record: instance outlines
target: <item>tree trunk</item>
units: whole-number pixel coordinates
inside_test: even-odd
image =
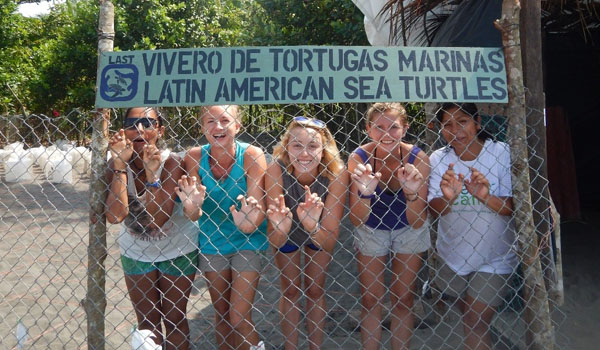
[[[92,160],[91,164],[92,170],[89,193],[90,205],[90,224],[89,231],[88,264],[87,297],[84,305],[87,316],[87,326],[88,350],[105,350],[105,316],[106,304],[105,282],[106,276],[104,262],[107,255],[105,203],[107,188],[105,179],[108,130],[108,121],[110,117],[110,109],[97,109],[93,122],[92,141]],[[98,63],[102,53],[112,51],[114,44],[114,6],[110,0],[100,0],[99,4],[98,47]],[[99,70],[96,79],[100,78]]]
[[[526,98],[528,147],[531,152],[529,159],[531,184],[532,188],[533,218],[537,233],[540,240],[544,237],[549,238],[553,233],[550,221],[550,196],[548,180],[546,144],[546,131],[544,110],[545,106],[542,59],[541,16],[541,4],[537,1],[526,1],[522,3],[521,17],[521,35],[524,84],[527,90]],[[555,262],[552,244],[541,244],[541,261],[547,289],[551,298],[560,305],[563,299],[563,291],[558,282],[557,269]],[[556,242],[556,235],[553,236]]]
[[[526,304],[525,316],[527,324],[527,347],[536,350],[546,349],[551,350],[554,346],[548,299],[539,254],[538,239],[533,222],[527,144],[525,97],[523,82],[519,26],[519,19],[520,5],[518,0],[503,0],[502,17],[496,23],[497,28],[501,31],[505,55],[508,83],[509,101],[506,112],[508,119],[508,137],[511,151],[514,218],[518,235],[519,251],[524,277],[524,296]]]

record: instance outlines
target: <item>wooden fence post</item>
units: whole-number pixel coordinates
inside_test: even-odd
[[[89,236],[87,294],[84,306],[87,316],[87,330],[88,350],[105,350],[105,322],[106,298],[105,287],[106,275],[104,264],[107,255],[105,202],[107,190],[107,185],[105,179],[108,130],[108,122],[110,118],[110,109],[97,109],[92,125],[92,160],[91,164],[92,170],[89,193],[90,207],[90,219]],[[98,49],[98,62],[102,53],[112,51],[114,44],[114,6],[110,0],[99,0]],[[100,79],[100,72],[98,71],[96,79]]]
[[[509,101],[506,111],[508,119],[508,137],[511,151],[514,216],[518,238],[520,259],[521,259],[524,278],[524,296],[526,305],[525,316],[527,327],[527,348],[535,350],[545,349],[550,350],[554,349],[554,340],[549,309],[548,295],[546,289],[540,259],[540,254],[537,234],[533,223],[528,156],[526,125],[525,90],[523,83],[523,75],[520,42],[519,21],[520,5],[518,0],[504,0],[502,7],[502,18],[496,22],[497,29],[501,30],[505,54]]]
[[[544,122],[544,115],[545,101],[543,89],[544,83],[542,61],[541,12],[541,5],[539,1],[524,1],[520,12],[521,40],[524,81],[524,85],[528,92],[525,97],[528,110],[527,121],[527,130],[529,150],[531,150],[529,160],[532,192],[531,190],[534,222],[540,241],[548,240],[548,244],[542,244],[541,260],[547,290],[550,298],[558,305],[562,305],[564,300],[564,291],[560,281],[562,277],[557,274],[561,271],[559,251],[554,252],[550,238],[553,234],[557,247],[561,244],[555,230],[552,229],[551,220],[552,215],[547,166],[546,137],[546,126]]]

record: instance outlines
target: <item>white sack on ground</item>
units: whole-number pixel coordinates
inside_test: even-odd
[[[132,333],[132,339],[131,344],[133,350],[161,350],[162,347],[160,345],[156,344],[154,340],[155,336],[151,330],[144,329],[140,330],[136,328]]]
[[[24,149],[24,144],[21,142],[15,142],[5,146],[4,149],[6,151],[17,151],[15,152],[23,151]]]
[[[4,162],[5,172],[5,180],[8,182],[16,182],[29,181],[33,180],[33,174],[32,169],[33,165],[33,161],[30,155],[29,151],[23,151],[22,148],[20,152],[12,152]]]
[[[64,183],[73,184],[73,167],[67,153],[59,149],[55,144],[46,148],[46,154],[47,160],[43,168],[43,170],[48,180],[53,183]]]
[[[91,152],[84,147],[78,147],[70,146],[66,148],[66,156],[70,161],[71,165],[78,175],[81,175],[85,173],[89,167],[89,163],[88,158],[89,158],[91,162]]]

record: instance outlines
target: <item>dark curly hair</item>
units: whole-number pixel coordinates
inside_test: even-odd
[[[445,113],[450,113],[449,111],[453,109],[457,109],[464,113],[473,118],[476,122],[481,123],[481,117],[478,110],[477,106],[473,103],[464,103],[446,102],[437,110],[436,115],[437,120],[441,123]],[[484,130],[483,125],[476,136],[483,141],[490,139],[494,140],[494,138],[491,134]]]

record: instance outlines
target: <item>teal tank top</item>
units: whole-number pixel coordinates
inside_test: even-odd
[[[247,196],[247,185],[244,167],[244,154],[249,144],[236,141],[236,160],[232,167],[228,176],[223,180],[215,179],[210,169],[209,160],[210,148],[209,144],[202,146],[199,176],[206,189],[206,196],[202,208],[203,214],[198,221],[200,230],[199,239],[199,249],[204,254],[215,254],[226,255],[245,250],[260,251],[266,250],[268,246],[266,233],[267,229],[266,219],[254,233],[246,234],[239,230],[235,224],[229,208],[234,205],[239,209],[241,204],[236,198],[240,195]]]

